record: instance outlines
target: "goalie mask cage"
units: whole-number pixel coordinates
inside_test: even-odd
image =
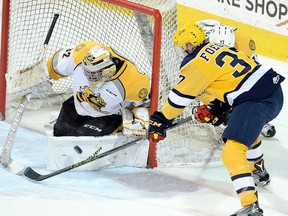
[[[151,113],[162,107],[173,85],[177,82],[179,66],[182,59],[173,43],[173,35],[177,28],[177,13],[176,0],[135,0],[129,1],[121,0],[29,0],[2,0],[2,30],[1,53],[1,91],[0,112],[7,117],[14,112],[18,100],[12,99],[6,94],[5,73],[12,73],[36,63],[54,12],[60,15],[44,56],[46,60],[58,49],[87,40],[93,40],[108,45],[135,63],[141,72],[149,73],[151,77]],[[210,161],[218,161],[220,155],[215,153],[214,148],[219,147],[219,138],[217,129],[207,124],[199,124],[193,120],[187,123],[167,132],[167,138],[156,145],[150,142],[148,161],[148,167],[164,166],[192,166]],[[34,110],[52,106],[59,106],[67,98],[72,95],[73,77],[53,81],[53,94],[47,97],[31,99],[27,109]],[[183,119],[190,115],[192,103],[177,120]],[[211,153],[217,156],[211,158]]]

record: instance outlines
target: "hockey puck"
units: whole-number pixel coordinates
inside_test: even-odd
[[[81,154],[82,153],[82,149],[77,145],[76,146],[75,144],[74,149],[78,154]]]

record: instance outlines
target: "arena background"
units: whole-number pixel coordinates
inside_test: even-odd
[[[193,22],[205,19],[215,19],[226,25],[234,26],[248,33],[256,42],[256,50],[258,54],[262,55],[286,62],[288,61],[288,0],[200,0],[177,0],[178,4],[178,16],[179,24],[189,21]]]

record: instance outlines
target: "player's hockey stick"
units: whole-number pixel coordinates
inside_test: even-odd
[[[22,174],[25,168],[20,165],[15,165],[17,164],[11,157],[11,153],[13,146],[16,134],[18,128],[24,112],[29,102],[32,95],[31,91],[22,96],[22,97],[15,116],[10,128],[7,138],[4,144],[2,152],[0,158],[0,163],[9,170],[15,174]],[[20,71],[19,70],[19,74],[23,73],[37,69],[39,69],[39,64],[42,60],[47,46],[50,39],[55,26],[57,20],[59,16],[59,14],[54,14],[53,20],[51,24],[48,32],[45,39],[43,47],[42,47],[39,59],[35,64],[24,69]]]
[[[98,153],[100,149],[99,149],[90,156],[84,160],[81,161],[66,167],[50,173],[42,175],[33,170],[31,167],[27,167],[24,172],[24,175],[30,179],[37,181],[41,181],[60,174],[76,168],[84,165],[104,157],[112,154],[119,151],[127,148],[136,144],[140,141],[147,139],[147,137],[143,137],[131,141],[122,145],[107,151],[100,154],[98,154]],[[168,129],[170,129],[188,122],[192,120],[192,116],[191,116],[171,125]]]

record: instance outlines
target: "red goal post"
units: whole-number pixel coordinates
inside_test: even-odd
[[[10,5],[9,0],[3,0],[2,3],[2,18],[1,39],[1,47],[0,68],[0,84],[1,82],[0,89],[0,120],[4,120],[5,119],[6,99],[6,85],[5,74],[7,71],[8,51],[8,41],[9,23]]]
[[[136,10],[143,13],[148,14],[154,17],[154,34],[153,47],[152,63],[151,90],[151,95],[150,114],[155,112],[158,107],[159,85],[160,62],[161,48],[161,38],[162,18],[161,14],[158,9],[146,7],[146,6],[136,4],[131,2],[118,0],[103,0],[124,7],[126,7],[132,10]],[[148,157],[147,166],[151,168],[157,167],[156,150],[156,143],[150,142]]]
[[[109,45],[134,62],[140,71],[145,71],[151,75],[151,114],[157,109],[161,109],[171,89],[178,79],[178,69],[182,59],[173,43],[173,35],[177,28],[177,13],[176,0],[81,0],[2,0],[2,26],[1,49],[0,94],[0,113],[3,118],[11,114],[15,108],[15,103],[6,92],[5,73],[12,73],[33,64],[39,55],[39,51],[48,28],[50,20],[54,13],[59,13],[60,15],[45,54],[43,58],[48,59],[53,52],[65,46],[86,40],[94,40]],[[193,164],[207,160],[202,151],[207,151],[217,145],[218,140],[214,128],[192,121],[168,132],[168,137],[156,147],[155,143],[150,143],[147,165],[152,168],[159,165],[168,166],[178,164]],[[71,87],[73,78],[65,78],[53,83],[54,94],[44,98],[40,101],[31,101],[32,110],[41,109],[55,103],[63,102],[64,95],[71,95]],[[191,106],[187,108],[177,120],[183,119],[191,115]]]

